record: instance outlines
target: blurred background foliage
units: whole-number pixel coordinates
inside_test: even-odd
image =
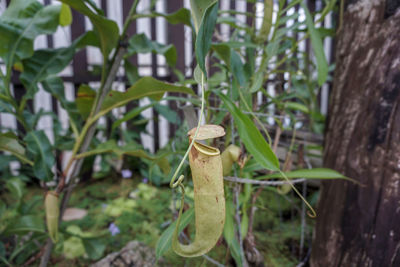
[[[0,17],[0,55],[5,66],[0,75],[0,111],[14,116],[21,126],[17,129],[1,128],[0,149],[7,153],[0,154],[0,234],[0,263],[6,266],[38,263],[47,237],[43,205],[44,191],[55,187],[62,178],[60,162],[61,151],[72,151],[93,117],[93,110],[112,70],[119,51],[123,50],[121,62],[129,85],[127,95],[112,90],[100,107],[100,116],[107,120],[107,124],[97,125],[87,149],[74,156],[83,160],[78,182],[68,205],[82,216],[63,219],[60,226],[60,241],[55,245],[51,266],[84,266],[122,248],[131,240],[137,240],[156,250],[156,256],[164,258],[162,262],[170,266],[203,265],[206,258],[184,259],[174,254],[168,245],[160,250],[161,242],[168,242],[168,229],[176,218],[179,193],[171,191],[167,185],[173,172],[188,146],[187,133],[198,113],[201,98],[192,93],[199,91],[195,79],[175,67],[179,53],[172,44],[161,44],[142,33],[125,37],[125,27],[121,29],[92,1],[60,1],[64,4],[43,5],[35,0],[13,0]],[[248,1],[250,11],[220,10],[216,16],[216,30],[206,37],[213,41],[203,60],[209,76],[205,95],[207,123],[223,125],[227,133],[225,138],[211,143],[223,151],[231,142],[242,148],[242,165],[234,164],[231,176],[257,180],[274,179],[261,163],[246,150],[236,118],[242,116],[249,118],[264,136],[289,178],[345,178],[325,168],[305,171],[298,175],[291,170],[321,168],[322,140],[325,118],[321,111],[321,87],[331,81],[331,73],[334,67],[326,58],[323,44],[324,38],[333,38],[336,25],[328,29],[321,24],[327,15],[335,18],[339,8],[337,1],[319,1],[318,9],[309,10],[303,1]],[[293,192],[290,187],[241,184],[226,181],[227,217],[224,235],[208,256],[225,266],[240,266],[263,263],[267,266],[293,266],[308,261],[314,221],[306,216],[305,205]],[[87,84],[80,85],[74,101],[67,100],[60,72],[70,64],[75,54],[88,46],[97,47],[102,53],[104,64],[93,69],[93,73],[101,76],[100,88],[93,88]],[[71,19],[71,7],[91,20],[94,28],[73,41],[69,47],[33,50],[33,42],[38,35],[53,34],[58,27],[69,26]],[[140,114],[151,107],[177,129],[166,145],[153,153],[143,146],[141,135],[152,121]],[[176,84],[138,75],[138,68],[128,60],[131,55],[152,53],[164,56]],[[69,126],[63,128],[56,113],[42,110],[34,112],[29,102],[38,91],[39,85],[54,97],[69,116]],[[187,25],[193,30],[190,10],[183,8],[169,15],[154,11],[155,1],[151,1],[149,10],[142,13],[132,13],[131,19],[162,17],[169,23]],[[313,207],[317,203],[320,181],[312,180],[295,185]],[[37,123],[43,115],[52,118],[54,142],[50,140],[43,130],[37,130]],[[26,90],[21,98],[13,98],[11,91],[12,77],[19,80]],[[192,183],[187,179],[186,209],[193,203]],[[123,106],[129,102],[134,105],[120,116],[108,111]],[[162,99],[175,103],[176,109],[159,101],[166,91],[185,94],[170,94]],[[220,25],[229,25],[229,36],[220,35]],[[230,103],[236,103],[241,111],[235,115],[229,108]],[[139,99],[151,96],[147,105],[139,105]],[[184,231],[190,235],[195,231],[192,222]],[[190,104],[192,108],[185,114],[182,107]],[[238,19],[237,15],[245,15],[247,24]],[[218,94],[228,96],[223,103]],[[184,174],[190,178],[190,169],[186,168]],[[19,161],[17,170],[11,163]]]

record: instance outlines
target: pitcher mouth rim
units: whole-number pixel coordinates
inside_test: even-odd
[[[203,144],[196,141],[194,142],[194,146],[196,149],[197,150],[203,154],[210,156],[216,156],[220,154],[220,153],[219,149],[214,147]]]

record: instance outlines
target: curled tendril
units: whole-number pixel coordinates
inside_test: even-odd
[[[306,206],[311,210],[307,211],[307,215],[312,218],[315,218],[317,215],[315,211],[312,207],[308,202],[295,187],[288,177],[287,177],[285,173],[280,170],[279,171],[280,173],[292,188],[295,192],[301,199],[306,205]]]

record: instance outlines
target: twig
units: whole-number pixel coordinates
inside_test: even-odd
[[[242,178],[230,176],[225,176],[224,179],[225,180],[238,183],[252,184],[256,185],[267,186],[276,186],[280,185],[289,184],[289,182],[285,181],[260,181],[246,178]],[[293,184],[306,182],[305,181],[307,180],[303,178],[298,178],[300,179],[296,179],[289,181]]]
[[[22,265],[23,267],[26,266],[31,266],[35,261],[41,257],[44,252],[44,248],[46,247],[42,247],[42,249],[35,255],[30,258]]]

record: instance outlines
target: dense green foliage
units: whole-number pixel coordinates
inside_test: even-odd
[[[303,19],[297,11],[288,16],[288,11],[303,1],[264,1],[261,26],[257,29],[255,20],[261,17],[252,12],[242,13],[254,22],[250,25],[239,22],[233,10],[219,10],[218,1],[191,1],[191,10],[183,8],[171,14],[161,14],[153,11],[154,0],[148,14],[137,14],[135,1],[123,28],[119,29],[115,22],[105,17],[102,11],[92,1],[61,0],[62,4],[44,6],[35,0],[13,0],[0,17],[0,56],[6,67],[5,72],[0,70],[0,112],[12,114],[22,127],[17,130],[1,129],[0,150],[8,153],[0,154],[0,218],[0,263],[7,265],[21,265],[39,253],[46,242],[52,244],[46,231],[43,203],[44,192],[51,189],[65,196],[71,193],[71,201],[64,197],[62,204],[87,210],[88,214],[81,219],[61,223],[59,237],[53,253],[53,262],[84,266],[124,246],[127,242],[135,239],[155,248],[157,257],[163,257],[173,266],[189,261],[199,267],[204,259],[185,260],[172,253],[170,247],[177,210],[175,201],[180,194],[171,199],[171,189],[165,188],[188,145],[187,138],[188,124],[173,110],[158,101],[163,100],[182,102],[191,101],[197,108],[201,101],[189,86],[205,81],[206,122],[224,126],[228,135],[223,140],[212,144],[222,149],[233,142],[244,150],[239,164],[233,164],[232,175],[254,180],[280,178],[304,178],[349,179],[331,170],[323,169],[307,170],[303,164],[292,166],[292,155],[304,150],[306,157],[319,157],[322,148],[319,144],[301,145],[296,142],[296,130],[322,134],[324,121],[317,99],[322,84],[331,78],[322,43],[324,38],[333,34],[331,30],[315,26],[335,7],[336,0],[328,1],[318,15],[312,14],[302,5]],[[268,266],[293,266],[298,260],[298,255],[306,256],[308,243],[300,248],[298,245],[302,229],[310,238],[312,220],[305,227],[302,217],[301,202],[288,188],[268,186],[262,192],[259,185],[225,182],[226,220],[223,237],[208,255],[223,264],[242,266],[245,259],[243,242],[249,237],[255,237],[257,247]],[[194,53],[198,65],[191,78],[186,78],[175,66],[179,55],[173,45],[160,44],[143,34],[126,35],[130,22],[141,17],[163,17],[170,24],[183,24],[192,28],[195,47]],[[95,47],[102,53],[101,82],[97,89],[83,83],[79,88],[74,101],[67,100],[63,81],[59,74],[71,63],[74,54],[88,46]],[[181,126],[166,146],[153,154],[143,148],[139,138],[148,122],[139,113],[149,108],[154,108],[171,123]],[[76,10],[92,21],[93,30],[85,33],[66,47],[33,50],[33,42],[37,36],[54,33],[58,27],[68,26],[72,20],[70,7]],[[156,53],[164,56],[171,72],[178,76],[178,82],[171,84],[149,77],[140,77],[136,68],[128,60],[131,55],[145,53]],[[35,113],[28,103],[38,92],[40,86],[54,97],[68,114],[69,120],[68,128],[62,127],[55,113],[41,110]],[[110,90],[119,66],[123,66],[130,86],[124,93]],[[150,99],[150,104],[129,110],[122,118],[115,117],[111,111],[144,98]],[[39,119],[45,116],[52,118],[55,141],[51,142],[43,130],[36,129]],[[19,79],[25,89],[23,97],[13,98],[11,79],[14,71],[20,72]],[[282,130],[292,134],[282,159],[276,151]],[[64,169],[56,169],[54,166],[61,151],[73,151]],[[192,182],[186,181],[185,205],[193,206]],[[219,37],[214,28],[224,24],[232,27],[229,37]],[[186,232],[192,234],[193,210],[189,209],[182,221],[189,225]],[[304,198],[314,206],[318,193],[315,187]],[[303,51],[298,45],[304,40],[309,40],[313,51]],[[275,129],[274,143],[266,129],[272,118]],[[97,121],[105,116],[111,124],[108,128],[97,126]],[[92,172],[95,157],[101,157],[100,171]],[[83,173],[93,174],[86,183],[78,183]],[[130,179],[120,179],[124,169],[134,173]],[[181,93],[181,97],[163,97],[166,92]],[[11,162],[20,161],[20,169],[12,171]],[[120,127],[125,122],[129,122],[136,130]],[[254,104],[259,95],[265,99],[260,105]],[[108,138],[105,142],[96,137],[99,132]],[[267,88],[271,83],[274,87],[274,95]],[[183,172],[189,175],[189,168],[184,168]]]

